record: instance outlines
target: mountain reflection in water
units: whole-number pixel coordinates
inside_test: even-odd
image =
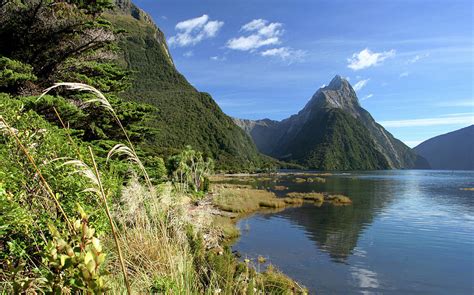
[[[274,213],[255,215],[239,223],[242,228],[242,238],[232,247],[245,256],[253,257],[263,255],[284,272],[318,293],[350,293],[371,292],[398,293],[402,292],[443,293],[455,290],[462,294],[472,292],[474,241],[474,192],[463,191],[459,188],[474,186],[474,172],[413,171],[377,171],[327,177],[326,183],[294,183],[293,176],[281,177],[277,185],[287,186],[289,191],[307,192],[314,191],[347,194],[353,201],[352,206],[337,206],[325,205],[318,207],[308,204]],[[272,188],[270,182],[256,184]],[[287,192],[276,191],[281,197]]]

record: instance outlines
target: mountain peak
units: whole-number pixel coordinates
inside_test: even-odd
[[[327,87],[323,87],[326,89],[333,90],[340,90],[344,88],[348,88],[348,86],[350,86],[349,82],[344,78],[339,75],[336,75],[331,81]]]
[[[314,95],[310,101],[305,108],[308,109],[312,109],[315,107],[321,107],[337,108],[342,109],[351,113],[356,117],[357,111],[360,106],[358,100],[357,96],[354,90],[348,81],[340,75],[336,75],[331,81],[328,86],[323,87],[318,90]]]

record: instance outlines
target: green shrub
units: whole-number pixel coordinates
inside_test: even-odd
[[[8,91],[14,88],[19,86],[27,81],[34,81],[37,79],[33,72],[33,68],[29,65],[16,60],[13,60],[4,56],[0,56],[0,90],[6,90]]]

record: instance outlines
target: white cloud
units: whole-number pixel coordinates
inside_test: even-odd
[[[474,98],[469,98],[471,99],[453,100],[446,101],[440,102],[435,104],[435,106],[440,107],[474,107]]]
[[[305,56],[306,56],[306,52],[302,50],[297,50],[287,47],[282,47],[278,48],[275,48],[266,50],[260,53],[262,55],[260,56],[269,57],[275,57],[279,58],[284,61],[290,63],[297,62],[301,62],[303,61]]]
[[[221,57],[217,56],[211,56],[210,59],[214,61],[225,61],[226,59],[226,57],[224,56]]]
[[[407,72],[403,72],[398,76],[401,77],[406,77],[410,74]]]
[[[245,32],[250,33],[250,35],[233,38],[227,41],[227,47],[234,50],[248,51],[252,51],[264,46],[280,44],[281,42],[279,37],[283,34],[282,24],[277,22],[273,23],[269,23],[267,20],[259,19],[255,19],[241,27],[241,31]]]
[[[383,121],[379,123],[385,127],[397,127],[395,128],[404,127],[413,127],[426,126],[449,125],[465,125],[474,124],[474,113],[470,115],[454,116],[437,117],[433,118],[411,119],[401,120]]]
[[[379,65],[388,58],[394,57],[396,53],[394,49],[384,52],[373,52],[367,48],[358,53],[354,53],[351,58],[348,59],[348,67],[354,70],[359,70],[373,66]]]
[[[426,54],[418,54],[416,55],[412,58],[407,61],[407,63],[412,64],[417,62],[421,59],[425,58],[429,56],[429,53],[424,53]]]
[[[361,80],[356,83],[353,88],[354,88],[355,91],[359,91],[360,90],[364,87],[365,87],[368,82],[371,79],[363,79],[365,80]]]
[[[373,95],[373,94],[369,94],[365,96],[361,99],[364,100],[368,99],[374,96]]]
[[[174,36],[169,39],[169,44],[181,47],[197,45],[202,40],[215,37],[220,29],[225,23],[221,21],[210,21],[208,15],[203,15],[199,17],[183,21],[176,24],[175,29],[179,32]]]
[[[184,53],[183,56],[186,57],[190,57],[194,56],[194,52],[192,51],[188,51]]]

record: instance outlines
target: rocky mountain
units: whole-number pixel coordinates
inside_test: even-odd
[[[217,162],[218,169],[233,170],[251,169],[261,167],[262,163],[267,161],[257,150],[250,137],[244,132],[222,111],[209,94],[197,91],[176,69],[169,51],[164,34],[155,24],[151,17],[128,0],[116,0],[116,9],[105,16],[113,25],[116,29],[124,32],[119,42],[121,52],[120,61],[124,67],[132,71],[132,88],[121,95],[123,98],[146,103],[155,106],[158,110],[147,120],[149,125],[160,130],[157,134],[149,137],[144,149],[167,156],[188,145],[213,157]]]
[[[414,151],[428,161],[432,169],[447,170],[474,170],[474,125],[472,125],[458,130],[434,137],[423,142],[414,148]]]
[[[417,156],[410,148],[395,138],[372,118],[368,112],[360,106],[356,93],[347,80],[339,76],[335,76],[328,86],[319,89],[301,111],[297,114],[279,122],[266,119],[257,121],[243,120],[233,120],[250,135],[261,152],[279,159],[294,162],[312,168],[327,170],[381,169],[390,169],[413,168],[417,162],[421,166],[426,165],[426,161]]]

